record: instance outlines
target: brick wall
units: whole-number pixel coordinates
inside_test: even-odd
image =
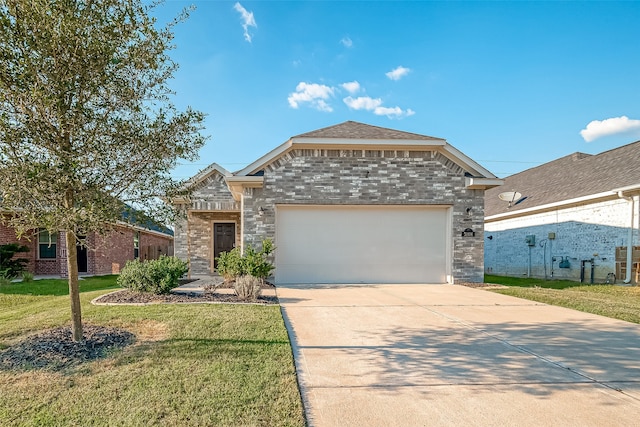
[[[102,235],[95,233],[91,233],[87,236],[86,240],[88,248],[87,254],[88,262],[87,274],[118,274],[125,265],[127,261],[134,259],[134,234],[136,230],[125,227],[117,227],[113,232]],[[146,245],[169,246],[172,238],[159,236],[152,233],[140,231],[140,247]],[[66,258],[61,261],[61,275],[67,276]]]
[[[29,260],[25,270],[35,273],[36,269],[37,249],[37,236],[35,236],[33,232],[28,233],[19,239],[17,237],[14,229],[0,223],[0,245],[12,243],[17,243],[28,247],[31,251],[24,253],[19,253],[14,256],[14,258],[24,258]]]
[[[225,182],[224,176],[215,171],[206,179],[199,183],[193,190],[191,197],[192,202],[191,209],[195,211],[238,211],[240,208],[240,203],[235,201]]]
[[[134,230],[126,227],[118,227],[114,232],[104,236],[91,232],[86,238],[87,250],[87,274],[106,274],[119,273],[126,261],[134,258],[133,242]],[[37,275],[60,275],[66,278],[67,272],[67,257],[65,235],[63,231],[59,232],[56,251],[57,255],[56,259],[38,259],[38,240],[35,232],[28,234],[18,241],[14,229],[0,224],[0,244],[17,243],[27,246],[31,249],[28,253],[17,255],[20,257],[29,259],[28,270]],[[171,238],[140,230],[140,246],[167,247],[169,252],[173,247]]]
[[[547,277],[551,277],[552,259],[557,258],[553,265],[553,277],[560,279],[580,280],[581,260],[594,259],[596,281],[603,282],[609,273],[615,273],[615,246],[627,246],[630,221],[630,210],[629,203],[622,199],[611,200],[571,207],[522,217],[489,222],[485,226],[485,268],[487,273],[512,276],[527,276],[529,261],[529,251],[531,251],[531,277],[545,278],[545,263]],[[638,197],[634,217],[635,228],[633,244],[638,245]],[[535,235],[536,245],[530,248],[525,242],[526,235]],[[570,268],[559,268],[559,260],[564,257],[569,260]],[[585,276],[589,281],[590,271],[590,264],[586,264]],[[555,239],[549,239],[549,233],[555,233]]]
[[[298,150],[291,151],[267,167],[264,174],[264,186],[260,189],[244,189],[244,243],[258,246],[263,238],[275,239],[275,203],[302,204],[350,205],[385,204],[414,204],[449,205],[453,207],[452,247],[453,251],[452,274],[456,282],[465,281],[483,281],[483,225],[484,191],[465,188],[464,170],[438,152],[397,150],[389,151],[345,150]],[[468,227],[475,231],[475,237],[462,237],[461,232]],[[267,210],[262,215],[257,212],[261,205]],[[471,207],[470,214],[465,211]]]
[[[173,255],[173,239],[144,231],[140,231],[139,238],[139,247],[142,254],[147,247],[154,253],[149,253],[151,259],[156,259],[160,255]]]
[[[189,208],[189,227],[187,227],[186,211],[174,224],[174,253],[176,257],[186,261],[191,260],[191,274],[211,274],[213,266],[213,230],[212,226],[215,221],[236,223],[236,245],[240,245],[241,228],[240,223],[240,203],[234,200],[222,175],[215,171],[210,176],[195,187],[191,196],[192,202]],[[220,212],[210,212],[216,210]]]
[[[66,265],[65,250],[65,237],[64,232],[58,232],[56,243],[56,259],[39,259],[38,244],[37,236],[34,236],[36,254],[36,274],[41,275],[59,275],[63,266],[66,272]]]
[[[95,245],[93,251],[93,261],[95,274],[111,274],[119,273],[126,263],[126,261],[134,259],[134,230],[129,228],[119,227],[114,231],[105,235],[95,235]]]
[[[186,241],[186,227],[180,235],[185,237],[185,242],[180,246],[182,252],[176,254],[180,259],[189,260],[187,254],[190,249],[190,262],[191,274],[211,274],[213,271],[213,225],[216,221],[223,222],[234,222],[236,231],[236,245],[239,245],[240,239],[240,216],[239,212],[191,212],[190,217],[189,233],[190,245]]]

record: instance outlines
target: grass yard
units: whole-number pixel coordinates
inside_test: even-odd
[[[0,371],[0,425],[32,426],[87,425],[131,426],[165,425],[170,426],[251,426],[303,426],[305,422],[289,341],[278,306],[231,305],[215,304],[128,306],[92,306],[90,300],[116,287],[115,276],[86,278],[80,282],[84,324],[109,326],[127,329],[137,335],[136,343],[103,359],[91,362],[69,371],[57,372],[42,370],[16,371]],[[69,324],[69,303],[66,280],[49,280],[0,286],[0,352],[34,332]]]
[[[517,278],[487,275],[484,282],[507,285],[509,289],[496,289],[491,291],[535,301],[569,308],[640,324],[640,287],[634,287],[615,285],[586,285],[569,281],[546,281],[539,279]]]

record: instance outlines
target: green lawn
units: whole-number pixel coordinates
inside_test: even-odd
[[[640,287],[634,287],[615,285],[586,285],[569,281],[546,281],[539,279],[517,278],[487,275],[484,282],[507,285],[509,289],[497,289],[492,291],[521,298],[574,309],[586,312],[636,323],[640,323]]]
[[[583,284],[578,282],[566,280],[547,280],[519,277],[511,277],[491,275],[485,275],[485,283],[499,284],[514,287],[539,287],[555,289],[562,289],[582,286]]]
[[[155,425],[180,426],[251,426],[301,426],[305,424],[290,345],[278,306],[210,305],[92,306],[89,301],[115,287],[115,276],[84,279],[80,284],[84,323],[124,328],[136,334],[138,342],[104,359],[85,364],[72,371],[56,372],[39,370],[23,371],[0,371],[0,425],[41,426],[76,425],[143,426]],[[69,304],[65,280],[48,280],[0,287],[0,351],[30,334],[43,329],[68,324]]]

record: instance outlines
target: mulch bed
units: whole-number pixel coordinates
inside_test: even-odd
[[[100,304],[160,304],[183,303],[245,303],[262,304],[266,305],[271,304],[279,304],[276,296],[260,296],[256,301],[245,301],[240,299],[234,294],[221,293],[209,291],[202,293],[172,293],[164,295],[157,295],[149,293],[137,292],[126,290],[122,290],[99,297],[94,302]]]
[[[52,329],[33,335],[1,352],[0,353],[0,370],[16,370],[41,369],[57,371],[72,368],[89,361],[105,357],[113,350],[123,348],[135,342],[135,335],[125,330],[111,327],[84,325],[83,326],[83,341],[79,342],[73,341],[70,326]]]

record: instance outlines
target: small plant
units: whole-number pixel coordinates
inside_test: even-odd
[[[261,293],[261,286],[262,280],[256,277],[249,275],[243,275],[236,278],[235,282],[234,287],[235,292],[239,299],[246,301],[253,301],[257,300]]]
[[[239,248],[235,248],[228,252],[222,252],[216,259],[218,272],[224,279],[226,283],[241,275],[243,270],[242,266],[243,262]]]
[[[24,283],[28,283],[33,281],[34,280],[34,276],[33,273],[27,271],[23,271],[22,274],[22,282]]]
[[[243,274],[250,275],[260,279],[263,281],[269,276],[275,267],[272,263],[267,260],[267,258],[275,249],[273,242],[269,239],[267,239],[262,241],[262,249],[258,252],[251,246],[247,248],[243,262]]]
[[[10,279],[0,275],[0,287],[9,285],[11,284],[11,280]]]
[[[188,270],[187,263],[175,257],[162,256],[155,260],[148,260],[144,261],[134,260],[128,261],[122,270],[117,280],[118,284],[133,291],[144,292],[148,292],[156,294],[166,294],[179,285],[179,280]]]
[[[251,246],[247,247],[244,255],[241,255],[239,249],[235,248],[228,252],[223,252],[216,259],[218,272],[226,281],[230,281],[241,276],[249,275],[264,281],[271,273],[275,267],[267,258],[276,249],[273,243],[269,238],[262,241],[262,248],[259,252]]]
[[[11,279],[19,276],[25,268],[29,260],[25,258],[14,258],[14,255],[18,253],[25,253],[29,251],[29,247],[13,243],[0,245],[0,276]]]

